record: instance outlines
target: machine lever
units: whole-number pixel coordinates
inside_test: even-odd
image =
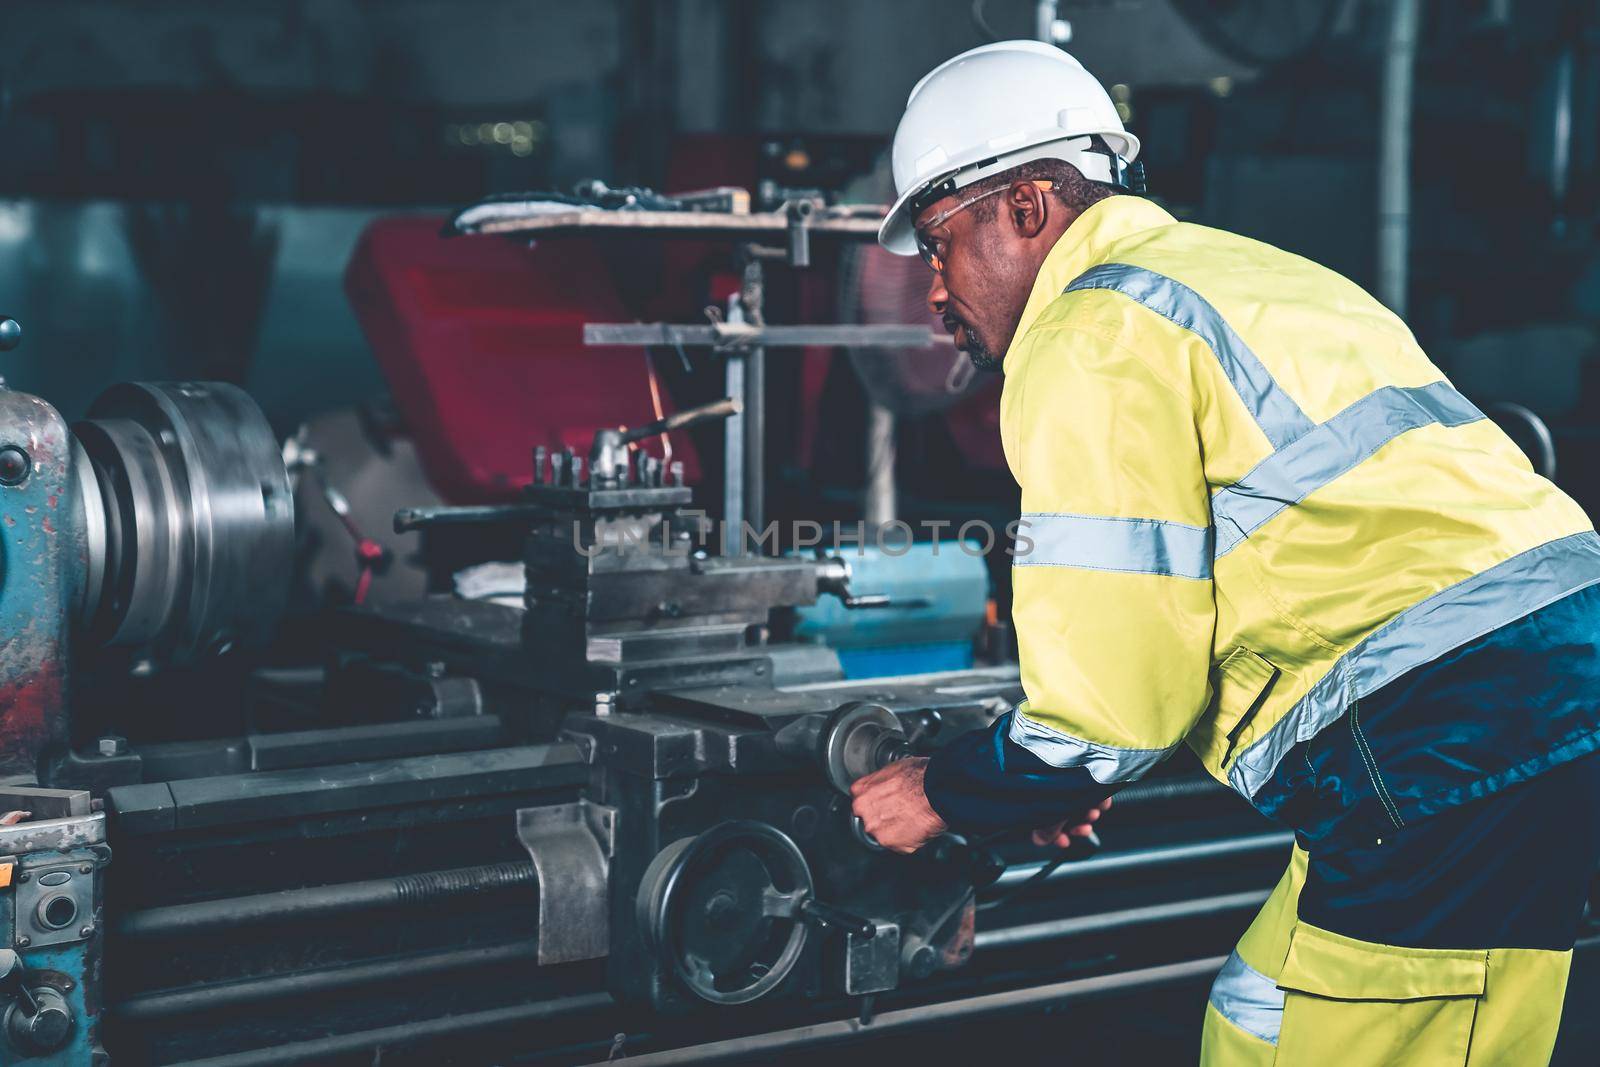
[[[25,1059],[32,1056],[45,1056],[58,1051],[67,1043],[75,1024],[72,1007],[60,991],[48,985],[31,986],[28,973],[15,950],[3,949],[0,953],[0,997],[9,995],[13,1001],[10,1005],[0,1005],[0,1029],[4,1035],[3,1043],[21,1051]]]
[[[731,417],[742,412],[743,405],[741,399],[726,397],[703,405],[677,412],[641,426],[621,431],[621,443],[632,443],[715,419]]]
[[[403,533],[431,525],[465,525],[530,520],[546,513],[542,507],[535,505],[508,504],[496,505],[418,507],[402,508],[396,511],[393,522],[395,533]]]
[[[804,921],[820,929],[836,929],[868,941],[876,935],[876,925],[872,922],[807,896],[798,906],[799,917]]]
[[[38,1005],[27,983],[27,973],[17,952],[11,949],[0,949],[0,997],[10,996],[18,1000],[28,1015],[37,1014]]]
[[[844,607],[851,610],[896,608],[901,609],[912,609],[930,607],[931,601],[924,597],[893,599],[890,595],[881,593],[859,594],[852,593],[850,586],[852,574],[848,561],[839,556],[828,556],[819,548],[817,552],[819,593],[827,593],[838,597]]]
[[[726,397],[707,404],[681,411],[641,426],[628,429],[604,427],[595,432],[589,456],[591,479],[596,486],[616,486],[626,482],[628,475],[628,445],[656,436],[711,420],[734,416],[742,411],[742,400]]]
[[[845,608],[854,610],[891,608],[904,609],[924,608],[930,606],[930,601],[926,598],[920,597],[895,600],[887,594],[861,594],[841,596],[841,603]]]

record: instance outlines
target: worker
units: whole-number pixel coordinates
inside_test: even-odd
[[[1296,832],[1289,868],[1212,985],[1200,1055],[1204,1065],[1527,1065],[1547,1062],[1556,1037],[1572,949],[1600,848],[1600,546],[1588,517],[1431,363],[1402,321],[1353,283],[1307,260],[1241,236],[1178,221],[1140,193],[1139,146],[1098,82],[1064,51],[1036,42],[1003,42],[968,51],[933,70],[913,90],[891,151],[898,196],[879,233],[886,249],[923,256],[934,272],[928,302],[977,365],[1004,370],[1000,433],[1026,522],[1013,563],[1013,612],[1025,701],[987,729],[858,780],[852,808],[887,848],[910,853],[938,835],[1036,827],[1035,841],[1065,843],[1088,832],[1108,796],[1187,745],[1211,775]]]

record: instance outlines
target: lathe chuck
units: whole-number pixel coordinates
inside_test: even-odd
[[[75,480],[88,546],[78,606],[86,634],[100,643],[138,648],[157,659],[178,660],[265,640],[285,608],[293,555],[293,510],[285,466],[274,435],[259,408],[241,389],[225,383],[131,383],[112,386],[92,404],[87,419],[74,427]]]

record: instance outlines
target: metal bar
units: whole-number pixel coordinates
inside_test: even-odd
[[[566,742],[350,763],[301,769],[268,771],[116,787],[107,790],[107,807],[116,814],[120,834],[159,833],[263,819],[281,820],[371,808],[570,787],[587,781],[587,765],[575,745]]]
[[[548,509],[539,505],[521,504],[502,504],[498,505],[409,507],[399,509],[394,513],[393,524],[394,532],[401,533],[430,525],[466,525],[516,521],[528,521],[548,513]]]
[[[714,212],[620,211],[601,208],[577,208],[569,212],[542,211],[522,217],[491,218],[475,224],[462,232],[489,234],[525,233],[546,236],[607,232],[622,233],[631,236],[675,236],[694,235],[748,239],[776,239],[786,237],[790,219],[784,211],[738,214]],[[848,215],[825,212],[814,216],[809,226],[813,234],[865,240],[875,238],[885,209],[863,207]]]
[[[102,812],[88,815],[21,823],[0,827],[0,854],[15,855],[39,851],[65,851],[105,842],[106,838],[106,817]]]
[[[629,1057],[630,1067],[660,1067],[745,1060],[757,1055],[815,1046],[842,1044],[913,1028],[1095,999],[1211,978],[1226,960],[1219,956],[1017,990],[883,1013],[865,1026],[851,1019]],[[615,1007],[609,994],[591,993],[325,1038],[170,1065],[174,1067],[269,1067],[320,1062],[331,1056],[492,1027],[581,1016]],[[1587,951],[1600,946],[1600,936],[1579,940],[1574,950]]]
[[[1205,774],[1189,777],[1177,777],[1144,781],[1121,790],[1115,794],[1113,808],[1126,808],[1170,801],[1238,796],[1232,790]]]
[[[744,415],[743,409],[726,419],[724,429],[724,462],[723,555],[731,558],[742,554],[745,510],[744,444],[745,440]],[[746,356],[741,352],[729,352],[726,358],[724,391],[727,396],[744,397]]]
[[[896,415],[878,403],[869,403],[866,441],[866,481],[863,505],[864,519],[869,529],[880,529],[895,518],[897,510],[895,469],[896,459]]]
[[[909,325],[793,324],[756,326],[731,322],[719,325],[692,325],[661,323],[586,323],[584,327],[584,345],[593,347],[616,346],[671,346],[732,348],[762,345],[778,347],[833,346],[866,347],[929,348],[953,344],[949,335],[936,333],[923,326]]]
[[[1382,72],[1378,168],[1377,297],[1397,315],[1405,317],[1408,285],[1409,228],[1414,66],[1417,48],[1421,0],[1391,0],[1389,28]]]
[[[404,1048],[422,1040],[441,1038],[461,1033],[474,1034],[493,1027],[507,1027],[590,1014],[614,1007],[614,1000],[606,993],[590,993],[469,1013],[452,1015],[391,1026],[173,1064],[167,1067],[289,1067],[293,1065],[326,1063],[331,1057],[367,1051],[379,1047]]]
[[[1202,917],[1257,907],[1269,897],[1269,890],[1259,890],[1081,916],[979,932],[975,938],[974,951],[1013,948],[1045,942],[1183,919]]]
[[[362,964],[209,985],[184,990],[141,995],[110,1006],[110,1012],[121,1020],[144,1022],[235,1009],[286,998],[319,995],[387,982],[408,982],[453,971],[535,960],[538,941],[522,941],[468,950],[386,959]]]
[[[1071,1002],[1117,995],[1212,977],[1226,960],[1220,956],[1094,977],[1074,979],[1046,985],[885,1012],[864,1025],[856,1019],[839,1020],[642,1055],[630,1055],[626,1061],[629,1067],[662,1067],[730,1062],[756,1063],[777,1053],[879,1037],[914,1028],[958,1022],[1001,1013],[1026,1011]]]
[[[247,736],[252,770],[262,771],[292,769],[320,765],[336,760],[400,758],[490,747],[503,741],[503,726],[498,716],[481,715],[450,719],[387,723]]]
[[[744,437],[744,452],[742,463],[744,478],[744,516],[759,539],[764,538],[765,522],[764,478],[765,470],[765,348],[751,348],[745,360]],[[762,541],[758,540],[752,553],[760,554]]]
[[[753,328],[764,342],[750,346],[745,362],[744,377],[744,433],[742,466],[744,475],[744,511],[757,539],[753,553],[760,555],[765,534],[764,480],[765,472],[765,343],[774,343],[764,315],[765,291],[764,264],[752,245],[741,248],[741,283],[736,302],[740,316],[730,316],[730,324],[742,319],[743,328]]]
[[[730,396],[712,402],[671,414],[647,424],[623,431],[621,435],[622,442],[636,442],[698,424],[713,419],[730,417],[739,413],[742,408],[742,399]]]
[[[127,937],[191,936],[216,930],[233,930],[243,927],[320,919],[366,910],[430,905],[453,898],[534,886],[535,879],[533,864],[510,862],[292,890],[177,905],[160,906],[129,913],[116,924],[116,932]]]
[[[1155,847],[1122,853],[1103,853],[1082,862],[1062,864],[1043,880],[1043,884],[1188,863],[1285,849],[1293,844],[1294,836],[1291,832],[1273,832],[1242,838],[1230,838],[1182,845]],[[1004,890],[1027,881],[1048,864],[1038,862],[1008,867],[991,888],[995,891]]]

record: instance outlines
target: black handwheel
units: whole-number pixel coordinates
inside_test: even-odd
[[[679,982],[704,1001],[726,1005],[749,1003],[773,991],[788,977],[801,957],[810,931],[803,910],[814,892],[811,871],[798,847],[787,835],[766,823],[744,820],[723,823],[697,836],[681,839],[663,848],[647,868],[639,889],[637,912],[641,933]]]

